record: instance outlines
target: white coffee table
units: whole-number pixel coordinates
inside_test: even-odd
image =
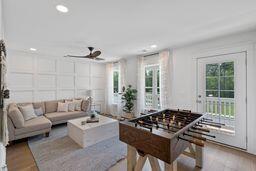
[[[67,122],[68,132],[68,136],[72,139],[83,148],[87,147],[102,141],[119,135],[119,125],[118,121],[104,116],[98,115],[96,116],[99,117],[99,122],[93,123],[85,123],[85,125],[81,125],[81,121],[85,121],[90,117],[84,117],[76,119],[70,120]]]

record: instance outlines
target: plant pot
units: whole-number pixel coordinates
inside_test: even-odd
[[[125,118],[130,119],[134,118],[134,114],[132,113],[124,113],[123,116]]]

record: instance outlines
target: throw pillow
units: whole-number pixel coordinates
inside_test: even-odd
[[[81,111],[82,99],[81,100],[77,100],[73,99],[73,101],[75,104],[75,110],[77,111]]]
[[[13,107],[9,109],[8,114],[8,115],[11,119],[13,123],[16,128],[20,128],[24,127],[24,118],[22,114],[18,108],[19,107]]]
[[[68,112],[68,103],[66,103],[58,102],[58,105],[57,112]]]
[[[43,115],[43,110],[40,106],[40,108],[34,109],[36,115],[39,116]]]
[[[65,103],[68,103],[68,111],[73,112],[75,111],[75,106],[76,106],[74,102],[71,100],[65,100]]]
[[[37,116],[34,111],[33,105],[31,104],[29,104],[25,106],[19,106],[19,108],[23,116],[25,121],[32,119],[36,117],[37,117]]]
[[[83,100],[82,103],[82,107],[81,105],[82,111],[83,111],[87,112],[90,106],[89,106],[90,104],[90,100],[89,99],[87,100]]]

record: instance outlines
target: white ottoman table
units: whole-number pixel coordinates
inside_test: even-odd
[[[84,117],[76,119],[70,120],[69,120],[67,124],[68,130],[68,136],[72,139],[83,148],[87,147],[102,141],[119,135],[119,125],[118,121],[104,116],[98,115],[96,116],[99,117],[99,122],[93,123],[85,123],[85,125],[81,125],[81,121],[85,121],[90,117]]]

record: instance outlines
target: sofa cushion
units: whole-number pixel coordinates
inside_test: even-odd
[[[19,108],[23,116],[25,121],[32,119],[38,116],[36,115],[32,104],[29,104],[25,106],[19,106]]]
[[[36,115],[38,116],[42,116],[44,113],[42,108],[40,107],[41,108],[34,109]]]
[[[68,108],[69,104],[64,102],[65,103],[59,102],[58,101],[58,105],[57,112],[68,112]]]
[[[86,111],[84,112],[88,111],[90,103],[90,102],[89,98],[88,100],[83,100],[82,103],[81,107],[82,111]]]
[[[12,121],[12,122],[16,128],[22,128],[24,125],[24,119],[22,114],[18,108],[16,104],[10,104],[8,110],[8,115]]]
[[[38,109],[41,108],[43,112],[44,115],[45,113],[45,103],[43,102],[35,102],[34,104],[33,102],[34,109]]]
[[[80,117],[88,115],[85,112],[81,111],[75,111],[73,112],[60,112],[46,113],[45,115],[50,121],[54,122],[58,121],[67,120],[79,117]]]
[[[58,102],[64,102],[64,100],[55,100],[51,101],[46,101],[45,104],[45,110],[46,112],[44,113],[50,113],[57,112],[58,104]]]
[[[78,100],[74,99],[73,101],[75,104],[75,110],[77,111],[81,111],[82,99]]]
[[[26,120],[23,128],[15,129],[15,135],[25,134],[28,133],[40,130],[45,129],[51,128],[52,124],[46,117],[43,116],[37,117],[27,121]]]

